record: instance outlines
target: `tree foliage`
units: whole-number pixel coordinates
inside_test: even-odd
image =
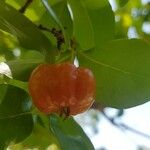
[[[64,121],[58,115],[51,115],[46,117],[42,114],[32,105],[31,98],[28,93],[28,83],[29,77],[33,69],[40,64],[45,63],[60,63],[66,61],[72,61],[76,58],[81,66],[89,67],[94,73],[96,80],[96,101],[106,108],[107,106],[122,109],[137,106],[149,101],[150,93],[150,72],[149,68],[150,64],[150,43],[149,45],[150,35],[147,26],[149,26],[150,12],[149,3],[144,4],[139,0],[116,0],[116,9],[113,11],[108,0],[60,0],[56,1],[52,0],[0,0],[0,62],[4,62],[9,66],[10,70],[4,71],[0,71],[0,149],[3,149],[10,145],[21,143],[21,148],[26,147],[35,147],[44,148],[51,144],[56,144],[58,149],[67,150],[94,149],[92,144],[81,128],[72,117]],[[42,136],[45,140],[41,141]]]

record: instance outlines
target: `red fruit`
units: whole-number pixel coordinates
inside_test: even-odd
[[[52,65],[48,64],[44,64],[39,66],[33,71],[29,80],[29,91],[32,98],[33,102],[38,109],[46,114],[57,113],[61,115],[61,114],[65,114],[66,116],[79,114],[79,113],[83,112],[89,108],[92,104],[94,100],[95,90],[95,80],[93,74],[90,69],[79,67],[78,69],[75,65],[68,63],[65,63],[61,64],[54,64]]]

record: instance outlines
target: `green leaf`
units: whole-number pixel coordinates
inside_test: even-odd
[[[33,0],[28,7],[24,13],[25,17],[26,16],[31,20],[35,22],[36,21],[38,21],[45,11],[44,7],[41,5],[41,0]],[[21,7],[25,5],[26,1],[22,0],[5,0],[6,3],[12,6],[16,9],[19,10]]]
[[[48,11],[51,16],[58,25],[63,29],[63,27],[59,19],[55,13],[52,8],[49,4],[48,1],[44,0],[42,0],[42,2],[45,7]]]
[[[52,138],[53,139],[52,135],[50,135],[48,131],[43,127],[38,124],[35,124],[33,131],[30,137],[26,139],[23,143],[24,146],[30,148],[36,148],[34,147],[41,149],[46,149],[49,145],[53,143],[53,142]]]
[[[43,51],[48,50],[51,45],[51,44],[44,34],[42,34],[36,26],[24,16],[12,7],[2,1],[0,1],[0,29],[1,29],[7,32],[11,33],[18,38],[19,41],[21,46],[27,49],[33,49]]]
[[[150,62],[150,45],[142,40],[133,39],[131,40],[118,40],[109,42],[104,46],[100,49],[97,49],[86,52],[88,53],[79,52],[78,59],[81,66],[86,66],[91,69],[94,73],[96,78],[96,100],[99,101],[102,105],[107,106],[118,108],[127,108],[142,104],[150,100],[150,68],[149,70]]]
[[[20,89],[12,86],[6,86],[6,85],[2,87],[8,91],[5,91],[5,94],[2,98],[0,105],[0,147],[2,149],[6,148],[10,143],[11,142],[17,143],[22,141],[30,135],[32,131],[33,126],[33,122],[31,113],[29,112],[28,112],[30,108],[30,102],[27,93]]]
[[[50,128],[53,133],[56,137],[59,143],[60,148],[63,150],[94,150],[94,148],[91,142],[86,135],[82,129],[71,117],[64,120],[61,118],[55,115],[51,115],[50,118]]]
[[[23,145],[27,148],[35,148],[35,147],[39,149],[45,149],[50,145],[52,144],[57,145],[58,145],[57,139],[56,139],[55,135],[53,135],[52,131],[49,130],[49,118],[46,116],[42,114],[41,115],[38,111],[38,115],[34,115],[34,127],[32,133],[22,144]],[[58,146],[54,146],[56,147]]]
[[[52,7],[56,13],[58,17],[61,22],[63,27],[65,28],[65,32],[67,40],[70,42],[70,38],[72,38],[73,30],[73,24],[70,13],[68,9],[67,3],[66,1],[62,1],[56,4]]]
[[[69,43],[70,39],[72,36],[73,25],[72,22],[69,10],[68,9],[66,1],[62,1],[52,6],[52,8],[60,21],[62,25],[65,29],[66,39],[67,37],[67,39]],[[45,12],[40,21],[38,22],[41,24],[50,29],[54,28],[58,29],[62,29],[60,27],[49,14],[48,12]],[[52,42],[53,40],[53,42],[56,47],[56,40],[53,35],[49,34],[48,33],[48,38],[49,36]]]
[[[17,44],[18,46],[16,39],[11,35],[7,33],[2,31],[1,29],[0,31],[0,55],[1,55],[7,60],[8,60],[14,59],[15,55],[14,57],[13,52],[12,50],[16,47]]]
[[[1,103],[2,102],[7,91],[7,89],[6,85],[2,84],[0,86],[0,93],[1,91],[0,98],[0,105]]]
[[[7,62],[7,64],[9,67],[12,73],[13,78],[17,80],[28,81],[30,75],[33,69],[37,66],[42,63],[44,63],[44,60],[40,59],[32,59],[28,58],[30,59],[20,59],[12,61]]]
[[[24,82],[17,80],[11,78],[6,75],[2,74],[0,74],[0,86],[2,84],[6,84],[14,86],[20,88],[28,93],[28,83],[26,82]]]
[[[115,23],[114,14],[108,1],[109,0],[82,0],[84,3],[86,7],[89,17],[90,21],[92,25],[94,36],[95,47],[98,48],[105,44],[108,41],[114,39],[115,29]],[[90,42],[86,40],[86,38],[84,39],[86,43]],[[87,36],[91,36],[86,34],[81,32],[81,33],[86,35]],[[83,13],[79,14],[79,12],[76,12],[80,15]],[[78,32],[81,30],[77,31]]]
[[[82,49],[86,50],[91,48],[94,47],[94,36],[92,24],[87,11],[83,2],[81,1],[83,0],[68,0],[68,3],[71,9],[73,16],[73,24],[74,28],[73,33],[77,41],[80,45]]]
[[[47,0],[42,0],[42,2],[45,7],[49,13],[50,15],[56,23],[60,28],[63,33],[65,41],[67,46],[69,47],[70,43],[69,39],[66,37],[66,33],[63,26],[62,22],[61,22],[56,14],[53,9],[50,5]]]
[[[27,49],[23,50],[21,53],[21,56],[18,58],[25,60],[29,60],[30,59],[35,60],[38,61],[36,60],[40,61],[44,61],[45,57],[44,59],[44,54],[43,56],[40,52],[32,50],[28,51],[25,50]]]
[[[44,13],[45,13],[46,10],[45,9],[41,3],[41,0],[33,0],[31,4],[29,5],[24,13],[25,17],[26,16],[31,20],[35,22],[39,21]],[[27,1],[21,0],[5,0],[5,2],[12,6],[16,9],[19,10],[26,2]],[[56,0],[58,1],[54,0],[48,0],[50,5],[52,6],[62,1],[64,0]]]
[[[120,7],[122,7],[127,4],[129,0],[117,0],[118,3]]]

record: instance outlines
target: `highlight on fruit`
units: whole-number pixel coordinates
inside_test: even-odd
[[[87,68],[81,67],[77,67],[74,65],[70,63],[63,63],[61,64],[43,64],[34,69],[30,77],[29,82],[29,92],[32,98],[32,100],[35,106],[42,112],[46,114],[56,113],[60,115],[70,116],[71,115],[76,115],[85,111],[93,104],[95,95],[95,79],[93,74],[91,70]]]

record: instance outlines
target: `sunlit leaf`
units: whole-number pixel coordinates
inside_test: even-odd
[[[5,88],[5,94],[2,98],[0,101],[2,101],[0,104],[0,144],[0,148],[3,149],[7,147],[10,143],[11,142],[17,143],[20,142],[26,138],[31,134],[33,126],[33,122],[31,114],[28,112],[30,108],[31,107],[27,107],[29,103],[29,99],[27,93],[20,89],[12,86],[6,86],[6,85],[1,88]]]
[[[19,41],[21,46],[28,49],[33,49],[43,51],[48,50],[51,44],[47,38],[43,35],[35,25],[24,16],[12,7],[6,4],[2,1],[0,1],[0,29],[11,33],[18,38]]]
[[[129,0],[117,0],[118,4],[122,7],[127,4]]]
[[[140,40],[132,39],[134,40],[118,40],[108,43],[100,49],[96,49],[92,51],[86,53],[80,52],[78,58],[81,66],[87,66],[95,73],[97,89],[96,94],[96,100],[100,102],[102,105],[107,106],[118,108],[126,108],[131,107],[142,104],[150,100],[150,68],[149,70],[150,62],[150,45]]]
[[[19,80],[26,81],[28,80],[31,73],[34,68],[38,65],[44,62],[42,60],[26,59],[27,60],[23,59],[21,60],[20,58],[20,60],[16,60],[7,62],[8,66],[9,66],[12,73],[13,78]]]
[[[94,47],[94,38],[93,27],[87,11],[83,2],[81,1],[83,0],[77,0],[79,1],[73,0],[68,0],[69,5],[71,9],[73,16],[73,24],[74,28],[73,32],[76,39],[79,44],[80,44],[81,48],[85,50]]]
[[[42,2],[45,7],[50,15],[56,23],[60,28],[64,36],[64,37],[66,44],[66,46],[67,44],[69,48],[70,43],[69,39],[67,39],[65,30],[64,29],[62,22],[61,22],[57,16],[57,15],[53,9],[50,5],[47,0],[42,0]]]
[[[61,150],[94,150],[94,148],[91,142],[86,135],[82,129],[73,119],[74,118],[68,118],[65,120],[55,115],[51,115],[50,118],[50,128],[53,133],[57,139]]]
[[[23,82],[18,80],[13,79],[3,74],[0,74],[0,84],[7,84],[5,85],[9,84],[7,85],[12,85],[19,88],[23,89],[24,91],[28,92],[28,86],[27,82]]]
[[[43,127],[36,123],[33,129],[32,134],[22,143],[25,147],[32,148],[36,148],[34,147],[41,149],[46,149],[49,145],[53,143],[53,136],[55,135],[50,135],[50,133]]]
[[[72,37],[72,32],[73,28],[71,16],[69,11],[67,5],[66,1],[62,1],[52,6],[52,8],[60,21],[62,25],[65,30],[66,31],[64,31],[68,42],[70,42],[70,40]],[[41,24],[51,30],[51,29],[56,28],[58,31],[58,29],[61,30],[60,25],[58,25],[47,11],[46,11],[41,18],[42,19],[38,22]],[[47,34],[46,34],[49,39],[50,37],[50,39],[55,46],[57,45],[56,40],[56,38],[52,34],[47,32]]]
[[[92,25],[94,35],[95,47],[97,48],[101,47],[104,43],[110,40],[114,39],[115,27],[115,25],[114,14],[108,1],[109,0],[91,0],[93,1],[87,0],[83,0],[83,1],[85,5],[86,6],[90,21]]]

